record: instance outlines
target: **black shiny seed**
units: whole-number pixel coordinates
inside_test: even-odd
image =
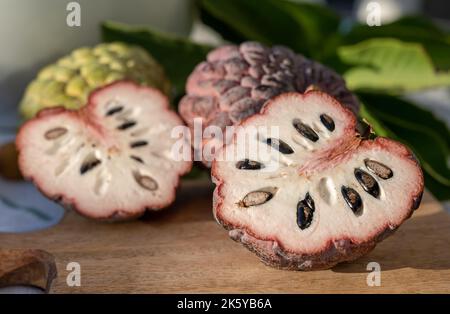
[[[148,142],[143,140],[139,141],[137,141],[130,143],[130,147],[133,148],[141,147],[144,146],[148,145]]]
[[[319,136],[317,134],[311,127],[306,124],[302,123],[300,120],[296,119],[294,119],[292,123],[296,130],[303,136],[313,142],[315,142],[319,140]]]
[[[393,177],[393,171],[387,166],[377,161],[372,160],[368,159],[365,159],[364,161],[366,168],[375,174],[379,177],[385,180],[390,178]]]
[[[238,169],[245,170],[258,170],[264,168],[264,166],[262,163],[255,161],[247,159],[243,159],[245,160],[238,161],[236,164],[236,168]]]
[[[145,162],[142,160],[143,159],[137,156],[131,155],[130,158],[138,162],[143,164]]]
[[[83,175],[88,172],[95,168],[97,166],[101,164],[101,161],[97,159],[94,159],[87,161],[82,164],[80,168],[80,174]]]
[[[276,149],[282,153],[285,154],[290,154],[294,153],[294,151],[288,144],[283,141],[279,139],[273,138],[267,138],[266,141],[267,145],[268,145]]]
[[[122,111],[123,109],[123,107],[121,106],[117,106],[112,108],[107,111],[106,116],[111,116]]]
[[[130,128],[136,125],[138,123],[135,121],[128,121],[126,122],[125,122],[117,127],[118,130],[125,130]]]
[[[315,209],[314,201],[310,195],[311,194],[307,193],[304,199],[298,202],[297,207],[297,224],[301,230],[308,228],[311,224],[313,217]]]
[[[354,172],[355,177],[364,190],[371,195],[376,198],[379,198],[380,192],[380,188],[377,181],[368,173],[360,169],[356,168],[355,167]]]
[[[326,114],[321,114],[320,117],[320,119],[323,125],[331,132],[335,130],[335,124],[332,118]]]
[[[363,207],[363,203],[361,198],[357,191],[352,188],[343,186],[341,188],[341,192],[345,201],[355,215],[359,215],[362,214]]]

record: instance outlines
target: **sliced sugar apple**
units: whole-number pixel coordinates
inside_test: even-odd
[[[214,194],[214,214],[218,222],[228,230],[231,238],[241,243],[260,257],[263,262],[273,267],[296,270],[326,269],[340,262],[353,260],[371,251],[377,243],[387,237],[405,221],[420,204],[424,183],[421,168],[412,154],[404,145],[386,138],[364,139],[355,131],[356,119],[352,113],[327,94],[315,90],[304,94],[288,93],[276,97],[268,103],[261,112],[245,120],[237,130],[232,141],[220,151],[212,166],[212,176],[216,186]]]
[[[145,86],[151,86],[159,89],[165,94],[169,93],[170,84],[164,73],[163,69],[152,56],[140,47],[117,42],[113,43],[103,43],[91,48],[85,47],[74,50],[70,55],[63,57],[53,64],[47,66],[40,71],[37,76],[28,86],[20,104],[20,112],[25,120],[34,117],[41,109],[50,107],[63,106],[69,109],[77,109],[86,104],[88,95],[95,89],[119,80],[129,80]]]
[[[304,92],[308,89],[314,88],[325,92],[333,96],[356,114],[359,108],[358,100],[347,88],[344,79],[331,69],[317,62],[310,60],[286,47],[280,46],[267,47],[257,42],[244,42],[238,46],[228,45],[217,48],[209,53],[206,60],[198,65],[189,77],[186,86],[186,95],[179,104],[179,113],[188,125],[193,128],[195,118],[200,118],[204,128],[214,125],[224,128],[228,126],[237,124],[247,117],[259,112],[266,102],[275,96],[285,92]],[[209,165],[209,160],[204,160],[205,165]],[[210,139],[205,139],[204,144],[208,143]]]
[[[167,98],[159,91],[153,88],[140,86],[130,82],[117,82],[91,93],[88,104],[79,110],[69,110],[62,108],[52,108],[41,111],[38,116],[26,122],[19,131],[16,142],[19,153],[19,166],[24,177],[32,180],[44,195],[91,218],[115,220],[131,218],[142,215],[146,209],[155,210],[167,207],[174,201],[176,188],[179,182],[179,177],[189,171],[192,165],[191,161],[176,161],[172,154],[171,148],[177,139],[171,137],[172,128],[184,124],[174,111],[170,110]]]

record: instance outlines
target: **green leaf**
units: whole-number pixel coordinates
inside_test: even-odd
[[[340,24],[340,18],[334,11],[330,10],[323,6],[309,3],[301,3],[289,1],[278,1],[280,6],[283,6],[287,13],[294,17],[295,21],[302,26],[306,32],[304,37],[308,40],[309,56],[317,60],[321,60],[323,56],[335,51],[335,49],[341,38],[337,32]]]
[[[442,123],[436,119],[430,119],[427,124],[422,124],[430,115],[420,117],[420,115],[415,119],[410,119],[410,116],[417,112],[417,107],[411,105],[412,109],[408,110],[406,102],[391,96],[380,95],[358,94],[363,105],[361,111],[361,115],[373,126],[375,131],[378,135],[387,136],[403,143],[410,147],[419,160],[426,175],[426,185],[432,192],[437,197],[442,200],[446,199],[450,199],[450,170],[447,163],[449,156],[449,147],[445,139],[445,134],[435,132],[442,127],[433,128],[429,126],[435,123]],[[394,108],[396,104],[403,103],[397,114],[392,115],[392,112],[386,111],[384,107],[389,105]],[[445,132],[449,132],[446,128]]]
[[[404,34],[415,34],[416,38],[419,36],[424,37],[429,37],[442,38],[442,36],[445,36],[445,32],[430,19],[426,17],[417,15],[415,16],[406,16],[399,19],[389,24],[383,25],[379,31],[385,31],[391,29],[396,31],[398,30],[402,30]]]
[[[442,201],[446,201],[450,200],[450,188],[447,186],[441,184],[431,176],[425,171],[424,174],[424,179],[426,187],[438,200]]]
[[[421,127],[425,127],[430,129],[441,137],[445,141],[448,148],[450,151],[450,131],[445,122],[436,117],[431,111],[424,109],[413,103],[393,96],[382,94],[364,93],[361,92],[357,94],[359,98],[363,103],[368,103],[375,107],[375,109],[393,117],[396,117],[401,120],[413,122]]]
[[[339,17],[333,12],[324,7],[318,5],[280,0],[201,0],[200,5],[203,21],[214,28],[227,39],[238,42],[246,40],[254,40],[269,45],[280,44],[288,46],[298,52],[311,56],[321,52],[325,38],[331,35],[337,30],[339,23]]]
[[[439,86],[446,86],[450,85],[450,74],[447,72],[437,72],[434,68],[428,55],[420,44],[406,43],[395,39],[383,38],[377,38],[364,41],[355,45],[349,46],[343,46],[339,48],[338,54],[343,62],[354,66],[343,74],[349,88],[355,90],[379,90],[395,92],[410,90],[416,90]]]
[[[427,53],[431,58],[435,67],[441,70],[445,70],[450,69],[450,58],[448,57],[450,53],[450,42],[446,38],[446,34],[440,29],[430,20],[426,18],[418,16],[411,16],[402,18],[392,23],[375,27],[371,27],[365,24],[356,24],[349,33],[345,35],[343,41],[345,45],[355,44],[361,41],[373,38],[395,38],[406,42],[421,43]]]
[[[163,34],[147,28],[129,26],[125,24],[113,22],[106,22],[102,24],[102,34],[103,40],[108,42],[119,41],[141,46],[145,49],[161,63],[175,88],[175,94],[177,98],[184,93],[185,83],[187,78],[197,64],[204,60],[208,52],[213,47],[194,43],[186,39],[175,37],[167,34]]]
[[[374,110],[376,116],[380,118],[384,125],[391,129],[400,140],[410,146],[422,162],[423,168],[438,181],[450,187],[450,170],[447,166],[448,150],[442,138],[437,134],[427,128],[423,128],[413,123],[404,121]]]

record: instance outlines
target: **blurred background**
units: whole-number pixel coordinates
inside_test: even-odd
[[[55,0],[0,0],[0,39],[3,48],[0,54],[0,144],[11,142],[21,121],[17,108],[25,88],[42,67],[82,46],[91,46],[102,41],[123,40],[149,47],[161,47],[161,52],[154,55],[163,65],[181,64],[190,57],[192,49],[183,50],[184,45],[195,45],[200,42],[205,48],[219,45],[227,41],[260,40],[267,44],[284,44],[333,68],[345,77],[349,68],[363,66],[356,60],[346,60],[344,52],[353,51],[352,45],[363,42],[367,39],[394,37],[405,43],[416,43],[424,48],[433,62],[430,77],[417,73],[417,77],[423,76],[426,81],[414,82],[414,88],[409,88],[408,73],[400,76],[398,91],[383,87],[382,75],[378,86],[354,86],[353,90],[365,99],[365,118],[380,125],[377,132],[397,138],[411,146],[424,164],[430,165],[431,169],[427,175],[427,188],[445,204],[450,194],[449,146],[450,140],[447,127],[450,123],[450,102],[449,81],[446,77],[450,67],[450,5],[448,1],[428,0],[386,0],[372,1],[364,0],[346,1],[340,0],[290,1],[299,5],[284,13],[303,27],[304,33],[298,33],[298,37],[286,36],[291,30],[280,30],[272,15],[283,1],[246,1],[130,0],[81,0],[77,1]],[[2,178],[0,182],[0,232],[22,232],[46,227],[58,221],[65,213],[60,207],[44,199],[31,184],[20,181],[12,181]],[[420,134],[432,134],[442,147],[438,150],[434,142],[403,129],[383,119],[384,114],[413,122],[423,119],[422,128],[426,123],[428,130],[417,129]],[[139,30],[149,30],[158,36],[158,41],[152,42],[144,36],[136,37],[133,29],[101,28],[100,24],[105,21],[115,21],[124,23],[130,27],[139,26]],[[67,26],[68,6],[72,2],[78,3],[81,10],[81,26]],[[187,43],[178,43],[179,59],[163,60],[168,44],[173,38],[185,38]],[[380,14],[380,26],[367,26],[368,16],[374,9],[373,4]],[[168,70],[170,78],[183,82],[188,74]],[[391,100],[382,97],[395,97],[394,102],[401,98],[402,104],[383,107],[377,104]],[[175,99],[183,92],[182,88],[177,88]],[[8,155],[9,150],[1,149],[0,154]],[[302,16],[302,10],[309,10],[308,16]],[[364,94],[367,90],[377,93],[368,95]],[[264,20],[271,20],[269,24],[264,25]],[[314,7],[304,6],[306,2]]]

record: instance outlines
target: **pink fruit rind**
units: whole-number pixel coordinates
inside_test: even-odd
[[[424,178],[419,163],[410,150],[402,144],[383,137],[378,137],[373,140],[366,140],[355,137],[355,143],[352,149],[356,153],[373,148],[385,150],[402,158],[412,165],[415,172],[412,176],[418,180],[406,206],[400,210],[405,213],[392,224],[386,223],[372,233],[367,235],[367,241],[358,241],[350,237],[330,239],[314,251],[305,253],[284,247],[281,240],[275,235],[263,237],[253,231],[251,227],[223,216],[225,194],[223,192],[227,184],[223,179],[223,174],[218,161],[214,160],[212,164],[211,177],[216,186],[213,197],[213,213],[216,221],[228,231],[231,239],[240,243],[259,257],[263,263],[276,268],[292,270],[314,270],[330,268],[341,262],[354,260],[368,253],[381,241],[396,231],[399,226],[406,220],[411,217],[412,213],[419,207],[422,198],[424,186]],[[305,99],[309,97],[321,97],[330,100],[330,96],[318,91],[309,91],[304,94],[287,93],[280,95],[269,101],[261,112],[244,120],[240,126],[252,125],[253,120],[269,115],[272,108],[279,105],[279,100],[294,96]],[[345,110],[351,125],[356,125],[356,120],[352,113],[333,99],[334,103]],[[353,129],[349,129],[345,132],[353,136],[357,136]],[[319,166],[316,171],[328,165],[313,165],[312,167]],[[234,145],[236,137],[227,145]],[[337,162],[345,162],[345,158]],[[333,145],[334,149],[340,146]],[[225,145],[222,150],[227,149]],[[331,164],[337,161],[330,161]]]
[[[176,190],[180,182],[180,176],[189,172],[192,168],[192,161],[183,161],[183,167],[176,172],[176,181],[167,198],[159,202],[150,202],[144,206],[133,208],[132,206],[112,208],[105,214],[97,215],[87,208],[81,207],[77,202],[76,198],[67,196],[63,193],[55,193],[56,189],[44,188],[37,178],[32,175],[32,171],[33,165],[30,165],[25,161],[23,151],[26,144],[25,136],[33,130],[35,124],[43,120],[56,116],[61,116],[83,122],[85,126],[101,136],[102,132],[102,127],[98,125],[93,117],[93,111],[97,104],[97,97],[109,89],[119,87],[124,87],[135,93],[148,93],[154,97],[158,98],[163,106],[162,110],[169,115],[171,120],[177,121],[181,126],[183,122],[175,112],[171,110],[167,97],[157,89],[141,86],[129,81],[118,81],[97,89],[90,94],[87,105],[78,110],[69,110],[62,107],[47,108],[40,111],[36,117],[28,121],[22,125],[16,138],[16,146],[18,150],[18,161],[19,167],[25,179],[33,182],[39,191],[48,198],[60,204],[67,209],[72,209],[85,216],[101,220],[111,221],[131,219],[141,216],[147,210],[156,210],[165,208],[175,201]]]

